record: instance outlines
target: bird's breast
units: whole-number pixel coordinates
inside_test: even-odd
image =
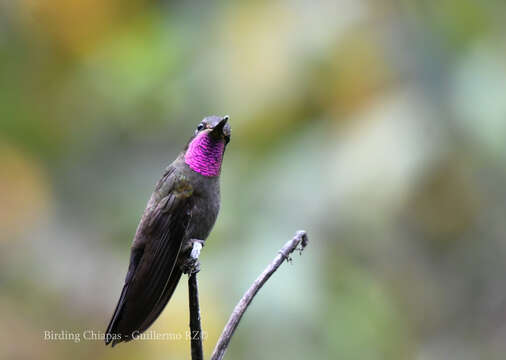
[[[194,190],[193,197],[193,205],[191,211],[191,218],[188,233],[188,238],[205,240],[214,226],[216,220],[220,209],[220,192],[218,178],[213,179],[200,176],[193,178],[193,186]]]

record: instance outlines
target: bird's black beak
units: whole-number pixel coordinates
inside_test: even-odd
[[[212,129],[211,133],[217,138],[221,137],[225,138],[226,142],[228,143],[230,139],[230,126],[226,126],[229,119],[229,115],[223,117],[217,125]]]

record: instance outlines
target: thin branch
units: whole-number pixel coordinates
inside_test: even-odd
[[[189,274],[188,282],[189,300],[190,324],[191,358],[193,360],[204,360],[203,354],[202,337],[201,321],[199,300],[197,274],[200,270],[200,266],[198,259],[203,245],[201,240],[194,240],[191,252],[188,261],[188,266],[187,270]]]
[[[195,272],[189,275],[188,281],[189,299],[190,321],[191,350],[191,360],[203,360],[202,334],[199,301],[198,290],[197,273]]]
[[[232,336],[234,333],[243,315],[249,306],[254,297],[260,289],[270,277],[279,267],[285,260],[290,260],[290,254],[297,249],[301,252],[306,246],[308,242],[306,231],[298,231],[293,239],[287,242],[278,253],[278,254],[274,259],[259,276],[243,296],[234,309],[220,337],[212,355],[211,360],[221,360],[226,352]]]

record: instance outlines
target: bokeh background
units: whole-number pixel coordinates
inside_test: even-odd
[[[236,301],[282,245],[300,228],[308,231],[311,243],[303,255],[279,270],[255,300],[236,333],[226,359],[314,359],[391,360],[504,359],[506,352],[506,190],[506,83],[505,2],[500,0],[376,1],[357,0],[227,1],[208,2],[89,0],[1,0],[0,11],[0,359],[189,359],[189,341],[137,341],[109,349],[100,341],[44,341],[44,331],[65,332],[104,331],[116,303],[128,265],[130,243],[144,206],[164,167],[174,159],[203,117],[210,114],[230,115],[233,132],[222,173],[222,212],[201,258],[200,286],[204,329],[209,334],[204,347],[208,357]],[[152,330],[185,334],[188,321],[186,281],[182,281],[170,304]]]

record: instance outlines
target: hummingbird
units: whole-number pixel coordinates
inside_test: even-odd
[[[161,178],[157,183],[139,223],[131,247],[130,262],[120,297],[105,334],[105,343],[114,346],[121,342],[128,342],[148,329],[161,313],[173,294],[183,273],[191,273],[199,270],[199,265],[192,253],[195,244],[200,244],[199,251],[214,226],[220,207],[220,190],[219,181],[224,153],[231,136],[231,129],[228,123],[229,117],[209,116],[201,121],[182,152],[178,156],[165,170]]]

